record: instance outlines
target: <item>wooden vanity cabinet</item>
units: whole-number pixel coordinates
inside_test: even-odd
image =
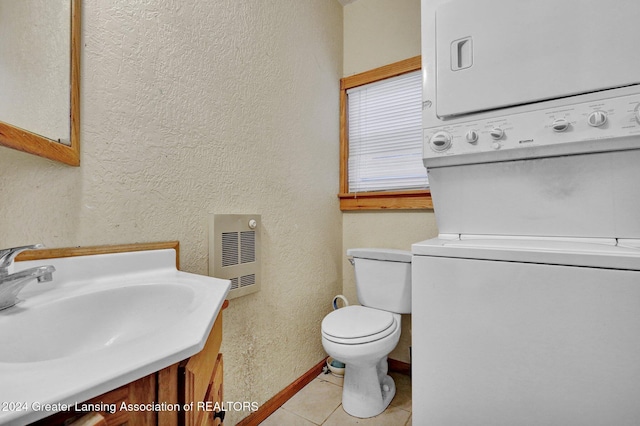
[[[222,425],[225,412],[221,410],[222,406],[222,375],[223,371],[222,354],[218,354],[214,366],[213,370],[207,384],[206,391],[203,398],[194,397],[196,401],[201,401],[200,409],[196,408],[195,410],[185,413],[185,425],[206,426]],[[185,386],[183,389],[188,392],[194,390],[196,387]],[[188,378],[189,373],[185,374]]]
[[[222,337],[222,309],[218,316],[202,351],[183,361],[87,401],[86,404],[115,404],[116,412],[96,411],[105,419],[100,423],[90,423],[94,424],[141,426],[157,425],[168,426],[182,426],[223,425],[224,413],[219,412],[222,405],[223,373],[223,362],[220,348]],[[72,411],[58,413],[36,422],[35,425],[87,425],[86,420],[93,413]],[[189,405],[193,409],[187,410],[161,410],[153,411],[136,409],[129,411],[120,409],[123,403],[133,407],[152,403],[165,404],[172,407]],[[224,301],[223,310],[228,305],[228,301]],[[77,403],[80,408],[85,403]]]
[[[222,388],[223,366],[222,354],[219,353],[222,337],[222,324],[221,317],[219,317],[211,332],[203,350],[190,358],[178,364],[177,375],[178,403],[182,406],[189,405],[193,407],[188,411],[184,410],[181,414],[182,418],[178,417],[178,424],[188,426],[196,426],[221,424],[225,414],[216,414],[221,411],[222,401]],[[221,421],[216,423],[217,419]]]

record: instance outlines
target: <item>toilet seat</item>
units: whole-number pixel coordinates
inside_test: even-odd
[[[321,328],[322,334],[326,339],[336,343],[351,345],[369,343],[387,337],[396,331],[398,327],[397,321],[392,313],[376,309],[356,305],[354,306],[349,306],[336,310],[329,314],[323,319]]]

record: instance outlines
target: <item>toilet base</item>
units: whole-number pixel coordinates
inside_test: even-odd
[[[387,357],[385,357],[376,364],[368,365],[360,365],[346,364],[342,400],[343,409],[351,416],[362,418],[367,418],[375,416],[383,412],[388,406],[395,395],[396,389],[393,379],[387,375],[388,370]]]

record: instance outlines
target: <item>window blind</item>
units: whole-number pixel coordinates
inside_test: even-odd
[[[381,191],[419,189],[428,188],[427,174],[422,162],[422,102],[421,71],[415,71],[391,78],[360,86],[347,90],[349,160],[348,158],[349,192]]]

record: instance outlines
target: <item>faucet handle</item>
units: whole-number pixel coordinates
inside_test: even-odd
[[[12,265],[15,258],[18,254],[24,251],[34,249],[42,248],[45,247],[41,244],[37,244],[31,245],[9,248],[5,249],[0,249],[0,276],[8,274],[8,268]]]

